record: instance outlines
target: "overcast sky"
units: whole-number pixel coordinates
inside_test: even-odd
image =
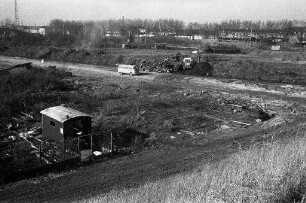
[[[191,22],[219,22],[228,19],[253,20],[268,20],[295,19],[306,20],[306,0],[18,0],[19,16],[20,21],[27,25],[44,25],[48,23],[53,19],[76,20],[89,20],[116,19],[123,17],[133,19],[138,18],[146,19],[173,18],[185,21],[186,23]],[[14,0],[0,0],[0,19],[9,18],[14,20]]]

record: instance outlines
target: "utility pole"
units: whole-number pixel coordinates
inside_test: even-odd
[[[245,28],[244,37],[244,49],[246,47],[247,39],[247,28]]]
[[[112,149],[110,149],[112,153],[113,151],[113,134],[111,130],[110,143],[111,146],[109,147]]]
[[[224,39],[225,32],[223,27],[222,36],[222,41],[223,43]]]
[[[15,7],[15,12],[14,25],[16,26],[20,25],[19,21],[18,10],[17,0],[15,0],[15,4],[14,9]]]
[[[250,41],[250,47],[252,47],[252,28],[251,28]]]
[[[137,49],[139,49],[139,28],[137,26]]]
[[[147,45],[147,24],[145,27],[145,48]]]
[[[102,24],[98,24],[100,25],[101,35],[102,38],[103,36],[103,31]]]
[[[154,23],[154,48],[156,48],[156,44],[157,40],[156,42],[157,35],[157,32],[155,22]]]
[[[86,23],[85,21],[84,26],[85,26],[84,31],[85,39],[86,37]]]

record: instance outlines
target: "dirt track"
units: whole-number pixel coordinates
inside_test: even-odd
[[[179,82],[183,82],[185,83],[199,85],[205,88],[210,88],[220,90],[234,90],[249,91],[267,93],[273,95],[281,95],[286,97],[301,98],[306,98],[306,87],[295,85],[273,84],[269,84],[251,83],[244,81],[239,80],[235,80],[232,82],[223,82],[220,80],[212,78],[207,78],[187,76],[178,77]],[[151,81],[156,80],[164,82],[164,79],[168,80],[168,76],[173,74],[162,74],[151,72],[143,72],[139,75],[135,76],[130,76],[126,75],[122,76],[116,72],[116,67],[110,67],[93,65],[70,63],[65,62],[47,61],[43,63],[39,60],[31,59],[27,59],[18,57],[14,57],[0,56],[0,65],[2,64],[6,66],[18,64],[19,63],[32,62],[34,65],[42,67],[55,66],[59,68],[64,68],[76,75],[83,76],[93,76],[97,77],[105,75],[105,76],[122,77],[135,80],[144,81]]]
[[[263,140],[262,134],[269,134],[271,129],[262,126],[268,126],[269,122],[265,123],[257,124],[249,128],[235,129],[230,132],[221,130],[202,137],[193,138],[188,142],[175,141],[164,144],[157,148],[150,148],[136,154],[83,167],[61,174],[44,176],[7,185],[0,189],[0,201],[35,202],[51,201],[52,202],[71,201],[91,196],[108,192],[113,189],[128,187],[136,187],[144,182],[167,177],[179,173],[195,170],[199,164],[218,160],[223,158],[227,155],[236,151],[239,147],[232,141],[233,139],[246,147],[256,140]],[[132,82],[169,83],[174,84],[180,87],[184,90],[193,91],[208,91],[217,96],[223,94],[227,97],[227,94],[232,94],[238,97],[244,97],[259,103],[267,108],[273,105],[275,111],[289,105],[296,102],[299,106],[304,105],[304,101],[306,89],[301,86],[296,86],[277,84],[256,84],[237,80],[231,81],[222,81],[218,79],[210,78],[201,78],[181,75],[150,73],[144,73],[138,76],[124,76],[118,75],[115,67],[105,67],[90,65],[56,62],[48,62],[42,63],[37,60],[18,58],[0,56],[0,64],[11,65],[30,61],[35,65],[46,67],[55,65],[59,68],[66,68],[74,74],[88,79],[95,78],[112,77],[116,83],[122,80]],[[286,109],[286,114],[291,110]]]

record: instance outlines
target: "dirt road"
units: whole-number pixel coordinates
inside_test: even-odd
[[[125,76],[125,75],[122,76],[117,73],[117,71],[116,67],[110,67],[93,65],[72,63],[53,61],[44,61],[43,63],[39,60],[33,59],[29,59],[17,57],[14,57],[0,56],[0,65],[2,64],[6,66],[12,65],[11,66],[21,63],[31,62],[33,65],[46,68],[50,66],[55,66],[58,68],[62,68],[67,70],[71,72],[76,75],[87,76],[97,76],[98,73],[101,76],[105,75],[107,76],[126,77],[130,77],[129,75]],[[143,73],[141,74],[133,77],[133,79],[146,80],[153,80],[157,74],[155,73]]]
[[[62,62],[52,61],[44,61],[44,63],[38,60],[32,59],[27,59],[18,57],[14,57],[0,56],[0,65],[8,66],[13,65],[20,63],[30,62],[34,65],[42,67],[55,66],[58,68],[62,68],[66,69],[76,75],[83,76],[94,76],[98,77],[101,76],[122,77],[134,80],[144,81],[146,82],[155,80],[164,82],[173,78],[173,74],[163,74],[152,72],[141,72],[138,76],[120,75],[115,71],[117,71],[116,67],[110,67],[93,65]],[[273,84],[269,84],[251,83],[246,81],[236,80],[229,82],[224,82],[218,79],[213,78],[209,78],[186,76],[181,75],[181,76],[175,75],[177,81],[189,84],[199,85],[206,89],[219,90],[229,90],[250,91],[264,93],[268,93],[272,95],[281,95],[286,97],[299,98],[306,98],[306,87],[295,85]]]

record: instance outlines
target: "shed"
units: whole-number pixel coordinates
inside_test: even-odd
[[[56,141],[56,142],[64,144],[65,148],[70,141],[77,141],[77,146],[78,152],[81,152],[82,157],[84,153],[87,154],[91,153],[92,147],[91,124],[91,116],[71,108],[62,106],[54,106],[56,107],[51,107],[44,110],[40,112],[42,115],[42,135],[47,139]]]

